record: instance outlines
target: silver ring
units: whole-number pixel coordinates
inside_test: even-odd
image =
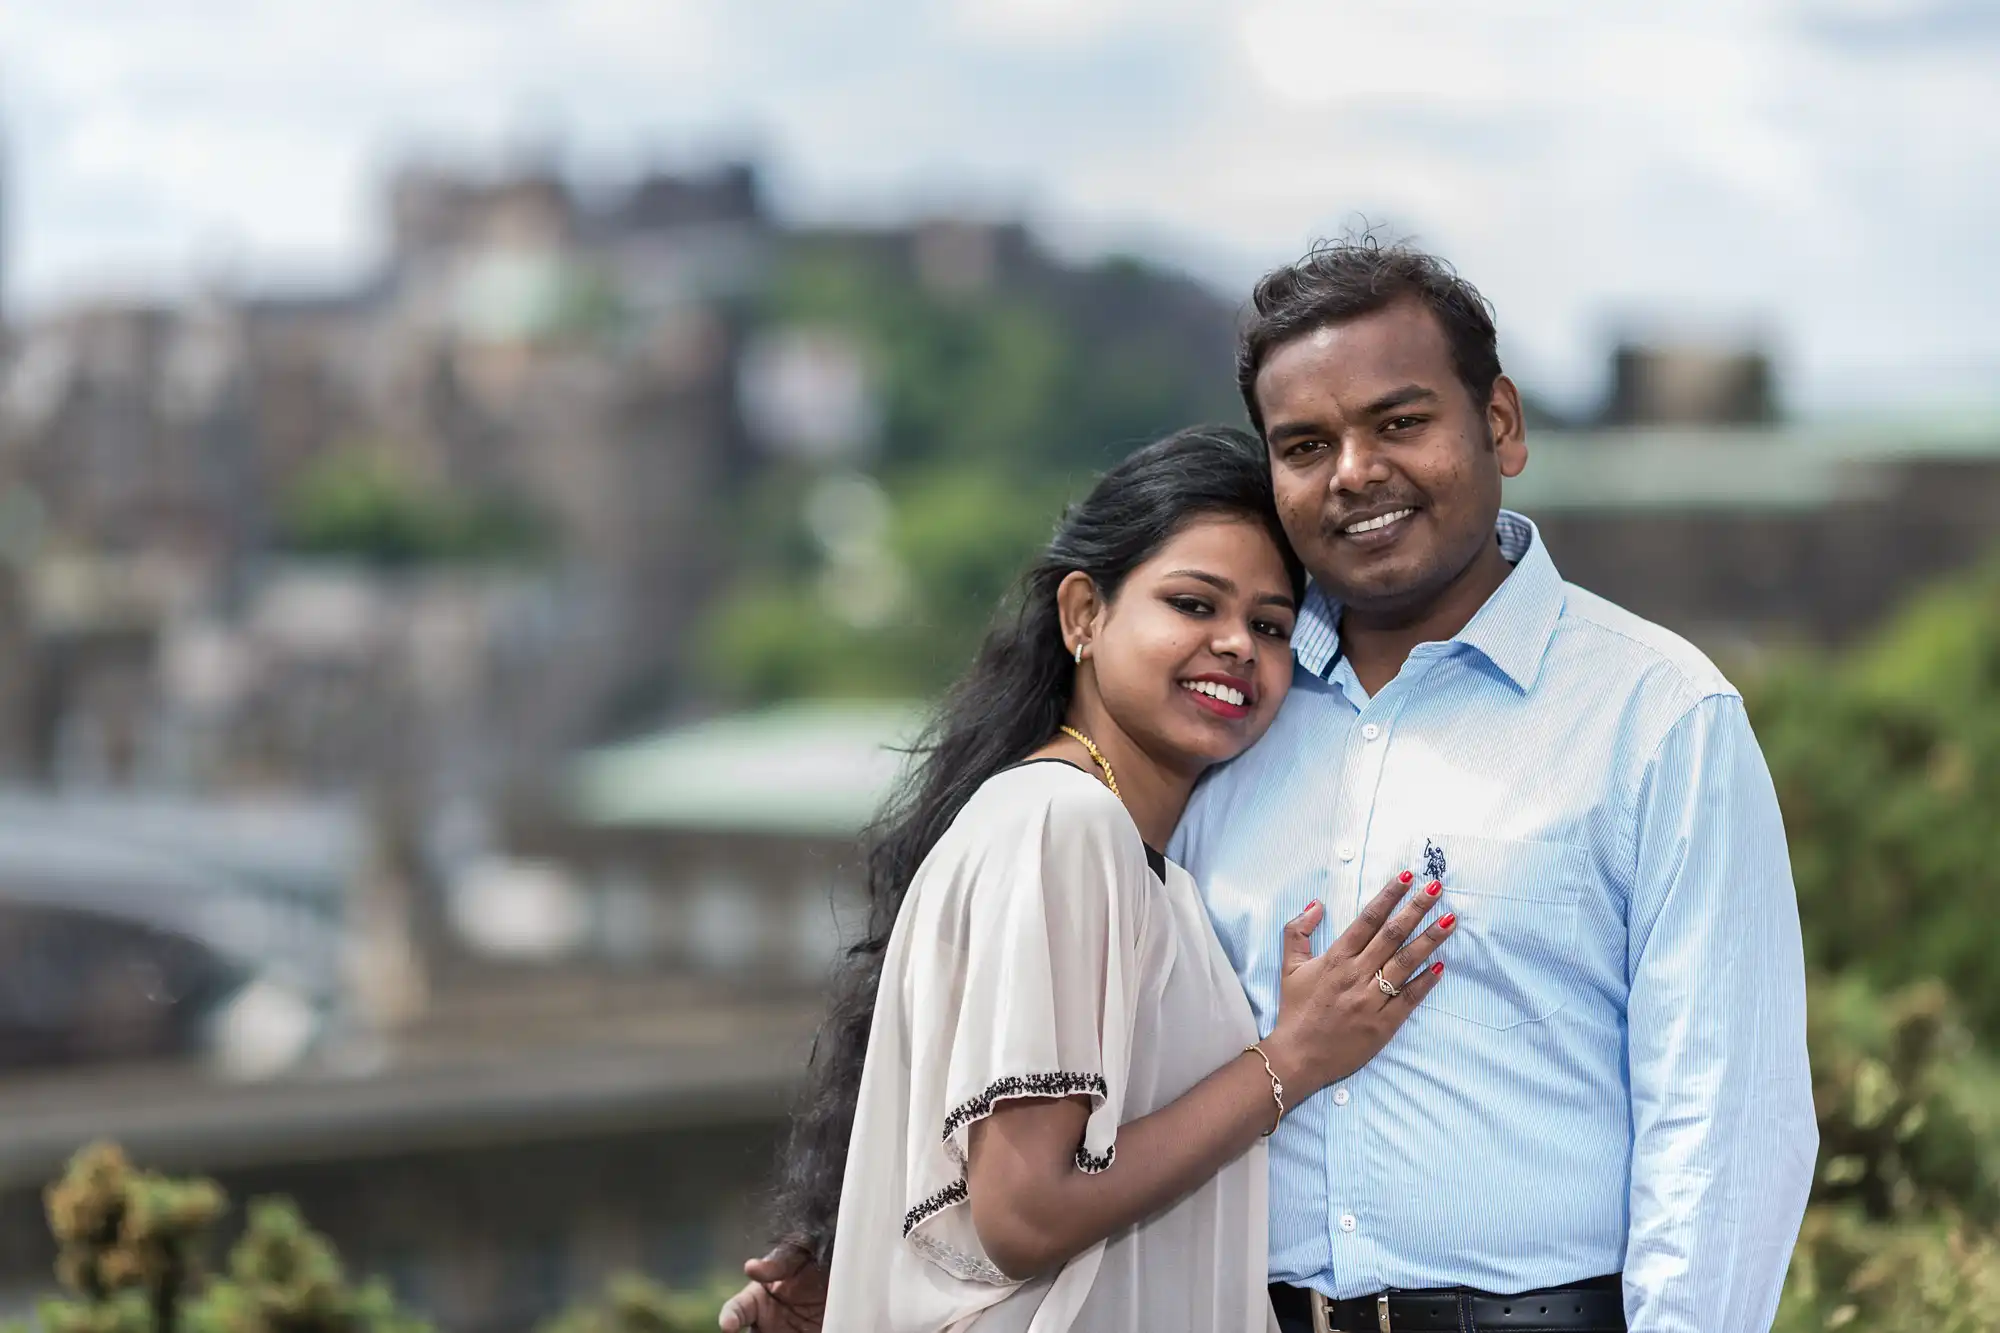
[[[1383,994],[1392,999],[1398,997],[1402,992],[1402,988],[1390,982],[1386,977],[1383,969],[1378,969],[1374,976],[1375,983]]]

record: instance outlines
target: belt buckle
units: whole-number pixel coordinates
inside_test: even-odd
[[[1316,1290],[1307,1289],[1307,1298],[1313,1333],[1344,1333],[1331,1326],[1330,1299]],[[1377,1333],[1393,1333],[1389,1304],[1389,1294],[1385,1292],[1376,1296]]]

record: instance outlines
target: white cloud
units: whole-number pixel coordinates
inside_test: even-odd
[[[1023,205],[1073,244],[1153,244],[1234,285],[1364,211],[1444,248],[1498,303],[1511,350],[1551,382],[1582,387],[1596,370],[1604,320],[1628,311],[1768,322],[1779,328],[1803,384],[1823,401],[1917,384],[1942,364],[2000,367],[2000,265],[1989,244],[1999,218],[2000,24],[1981,26],[1962,0],[1911,9],[1870,0],[1692,0],[1665,10],[1633,0],[1405,0],[1395,6],[1322,0],[806,0],[759,6],[712,0],[154,0],[99,0],[87,6],[0,6],[11,141],[9,283],[33,302],[122,278],[178,286],[226,236],[263,272],[297,263],[357,269],[370,254],[380,171],[412,147],[491,160],[521,134],[554,129],[577,159],[612,167],[750,134],[770,149],[779,197],[795,207],[881,215],[966,197]]]
[[[1007,47],[1046,52],[1052,50],[1071,52],[1106,45],[1137,31],[1157,32],[1196,23],[1213,13],[1213,6],[1198,0],[950,0],[948,31],[959,37]]]

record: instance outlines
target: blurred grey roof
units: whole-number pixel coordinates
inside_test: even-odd
[[[1807,510],[1872,494],[1880,467],[1927,460],[2000,460],[2000,414],[1968,413],[1903,422],[1814,423],[1753,427],[1641,427],[1587,431],[1547,431],[1530,433],[1528,470],[1505,484],[1506,504],[1530,514],[1566,510],[1669,509],[1730,510]]]
[[[364,867],[369,847],[365,822],[356,806],[337,802],[202,802],[147,796],[16,792],[0,793],[0,901],[102,914],[194,939],[227,955],[277,969],[319,991],[335,986],[347,893]]]
[[[210,1171],[309,1160],[333,1160],[587,1133],[782,1119],[791,1103],[820,1007],[819,1002],[711,1000],[672,1011],[650,1010],[621,1017],[568,1018],[555,1029],[530,1028],[494,1049],[404,1050],[393,1045],[350,1070],[327,1068],[256,1082],[228,1082],[197,1065],[115,1065],[0,1078],[0,1189],[49,1181],[76,1148],[97,1138],[118,1141],[139,1161],[158,1169]]]
[[[586,753],[570,765],[558,796],[569,817],[585,825],[852,837],[868,823],[890,791],[904,758],[900,751],[918,736],[926,714],[917,703],[800,702],[704,722]]]

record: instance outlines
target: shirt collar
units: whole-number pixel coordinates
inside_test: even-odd
[[[1496,538],[1514,570],[1453,640],[1482,654],[1523,691],[1533,686],[1565,601],[1564,584],[1533,523],[1521,514],[1502,509],[1496,521]],[[1341,605],[1314,583],[1308,587],[1291,643],[1299,664],[1323,679],[1341,654],[1338,631]]]

